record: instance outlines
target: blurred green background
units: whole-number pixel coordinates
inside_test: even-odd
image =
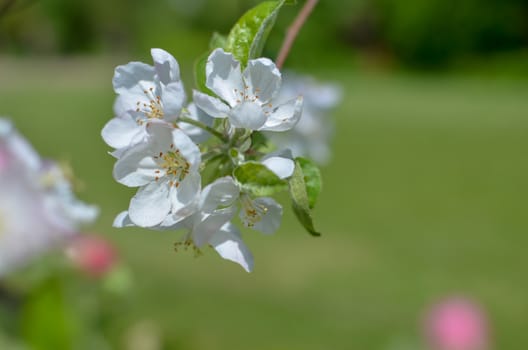
[[[99,132],[112,115],[113,94],[111,83],[114,66],[133,60],[150,62],[149,47],[164,47],[179,60],[187,90],[192,88],[193,59],[206,50],[211,31],[226,33],[239,16],[257,1],[241,0],[94,1],[48,0],[3,1],[0,10],[0,114],[12,117],[18,128],[44,156],[68,160],[85,186],[80,198],[101,205],[102,215],[93,229],[115,242],[134,275],[133,303],[116,326],[116,343],[124,345],[129,320],[149,320],[160,328],[166,349],[405,349],[419,337],[419,324],[424,308],[438,298],[458,292],[478,300],[490,316],[494,349],[525,349],[528,342],[527,228],[528,166],[528,4],[521,0],[404,0],[321,1],[297,41],[285,67],[341,84],[345,98],[334,114],[337,126],[332,164],[323,169],[324,190],[314,214],[323,238],[311,238],[288,213],[279,232],[270,238],[246,231],[245,239],[255,255],[255,272],[247,274],[234,264],[221,260],[212,249],[200,258],[171,250],[180,233],[110,228],[115,215],[126,208],[133,191],[116,183],[111,176],[113,161]],[[299,7],[285,8],[272,34],[265,54],[274,58],[284,33]]]

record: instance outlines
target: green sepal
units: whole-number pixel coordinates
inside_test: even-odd
[[[313,209],[315,205],[320,192],[322,187],[322,178],[321,173],[317,165],[310,160],[302,157],[299,157],[294,160],[298,161],[303,173],[309,204],[309,208]]]
[[[247,11],[237,22],[231,30],[227,38],[225,49],[233,54],[235,58],[241,62],[242,67],[245,67],[250,59],[260,57],[265,43],[269,34],[275,23],[279,11],[286,1],[284,0],[278,1],[266,1]]]
[[[298,158],[297,160],[296,158],[294,171],[289,182],[290,194],[292,201],[292,207],[295,214],[301,224],[311,235],[320,236],[321,234],[315,230],[310,209],[310,202],[307,190],[307,186],[305,181],[305,177],[301,163]]]
[[[261,163],[250,161],[236,167],[233,172],[233,176],[241,186],[242,190],[256,196],[268,196],[287,189],[287,182],[281,179],[273,172]]]

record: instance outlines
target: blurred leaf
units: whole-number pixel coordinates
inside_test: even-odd
[[[129,291],[133,284],[132,277],[131,273],[125,265],[119,265],[112,268],[106,276],[104,277],[102,285],[105,291],[107,291],[112,294],[120,295],[124,295]]]
[[[233,172],[233,176],[240,184],[243,190],[257,196],[267,196],[287,189],[286,181],[280,179],[277,175],[262,164],[257,162],[248,162],[235,168]]]
[[[317,165],[310,160],[299,156],[296,160],[299,164],[302,169],[304,176],[305,185],[309,203],[309,208],[313,210],[322,186],[322,177],[319,169]]]
[[[292,207],[295,214],[302,225],[309,233],[315,236],[320,236],[321,234],[315,230],[310,210],[310,203],[307,191],[307,186],[305,180],[304,181],[305,176],[299,159],[296,159],[294,172],[289,182],[290,188],[290,193],[292,200]]]
[[[27,344],[35,349],[69,349],[73,348],[73,339],[77,324],[73,315],[67,307],[61,282],[58,278],[50,278],[34,289],[23,306],[21,318],[22,335]]]
[[[270,1],[264,2],[246,12],[238,21],[231,30],[227,38],[227,42],[225,47],[226,51],[231,52],[236,59],[240,61],[244,68],[249,60],[260,56],[268,36],[275,22],[280,9],[284,5],[285,0],[279,1]]]

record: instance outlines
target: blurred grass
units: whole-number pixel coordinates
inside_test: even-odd
[[[311,238],[287,215],[282,229],[272,238],[249,232],[244,236],[256,259],[255,273],[247,275],[238,266],[222,260],[211,250],[197,260],[190,254],[173,252],[172,244],[180,235],[135,229],[117,230],[111,228],[112,218],[126,208],[133,191],[115,183],[111,176],[113,161],[99,135],[103,125],[112,115],[113,92],[111,82],[113,67],[130,58],[82,59],[63,61],[17,61],[1,58],[0,113],[12,117],[23,134],[27,136],[43,156],[68,160],[86,186],[81,198],[100,205],[103,213],[95,228],[116,243],[135,274],[137,302],[129,317],[157,320],[173,343],[184,349],[386,349],[401,340],[417,336],[420,315],[426,305],[437,297],[458,292],[474,297],[488,310],[494,331],[495,349],[523,349],[528,340],[525,329],[528,310],[526,268],[528,261],[525,251],[528,244],[526,210],[528,168],[526,153],[528,146],[528,82],[523,80],[495,80],[475,77],[360,74],[347,68],[322,70],[316,73],[322,79],[340,81],[346,94],[337,116],[334,162],[324,170],[324,190],[314,216],[323,238]],[[183,64],[188,89],[191,84],[190,64]]]

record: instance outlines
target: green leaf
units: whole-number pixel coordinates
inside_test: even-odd
[[[259,150],[267,147],[268,143],[268,139],[266,135],[265,135],[261,132],[257,131],[253,131],[251,135],[251,148],[254,150]]]
[[[233,176],[240,184],[243,190],[257,196],[268,196],[287,189],[287,183],[261,163],[255,162],[247,162],[235,168],[233,172]]]
[[[306,190],[309,202],[309,208],[312,209],[314,208],[316,202],[322,186],[322,177],[319,168],[311,160],[301,157],[295,158],[299,163],[304,175],[304,179],[306,187]]]
[[[231,30],[227,38],[225,49],[233,54],[235,58],[241,62],[242,67],[246,66],[249,60],[260,56],[268,36],[275,22],[280,9],[284,4],[286,0],[278,1],[267,1],[260,4],[246,12],[238,21]]]
[[[290,193],[292,200],[292,207],[295,214],[302,225],[309,233],[315,236],[320,236],[321,234],[315,230],[310,210],[310,203],[304,178],[305,178],[302,167],[299,160],[296,158],[294,172],[289,182],[290,188]]]
[[[198,58],[195,62],[194,73],[195,77],[195,81],[197,89],[202,92],[213,96],[213,92],[207,88],[206,83],[206,69],[207,59],[209,55],[209,52],[207,52],[198,57]]]

